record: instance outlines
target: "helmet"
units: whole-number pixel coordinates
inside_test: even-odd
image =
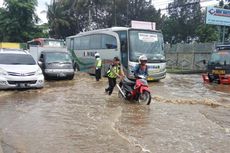
[[[101,56],[100,55],[99,53],[95,53],[95,57],[97,58]]]
[[[147,59],[146,55],[141,55],[139,58],[139,62],[140,64],[143,60],[143,62],[147,62]]]

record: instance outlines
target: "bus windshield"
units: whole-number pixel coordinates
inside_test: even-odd
[[[152,31],[140,30],[130,30],[129,33],[130,41],[129,58],[130,58],[129,60],[134,62],[138,62],[138,59],[140,55],[145,54],[148,58],[148,62],[152,63],[157,62],[165,62],[165,57],[163,47],[164,49],[164,46],[163,37],[161,33]]]
[[[218,51],[220,52],[216,52],[212,54],[210,62],[212,64],[222,64],[222,65],[226,63],[226,64],[230,64],[230,52],[228,51]]]

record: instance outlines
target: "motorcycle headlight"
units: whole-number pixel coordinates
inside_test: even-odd
[[[40,68],[36,71],[36,75],[42,75],[42,70]]]
[[[0,68],[0,76],[6,76],[7,74],[7,73],[4,69]]]

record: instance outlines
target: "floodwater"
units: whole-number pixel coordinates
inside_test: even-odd
[[[159,82],[154,82],[149,84],[152,92],[152,103],[148,106],[139,105],[134,103],[125,102],[118,98],[116,88],[113,94],[109,96],[104,93],[104,89],[107,85],[107,81],[104,77],[100,82],[96,82],[94,78],[82,73],[76,75],[74,80],[68,81],[51,81],[47,82],[44,88],[39,90],[9,91],[0,91],[0,153],[180,153],[228,153],[230,149],[230,86],[224,85],[215,85],[203,84],[200,75],[178,75],[168,74],[166,79]]]

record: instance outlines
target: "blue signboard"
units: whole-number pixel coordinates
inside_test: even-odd
[[[207,7],[206,18],[206,24],[219,25],[226,26],[230,26],[230,10],[217,8],[213,7]]]

